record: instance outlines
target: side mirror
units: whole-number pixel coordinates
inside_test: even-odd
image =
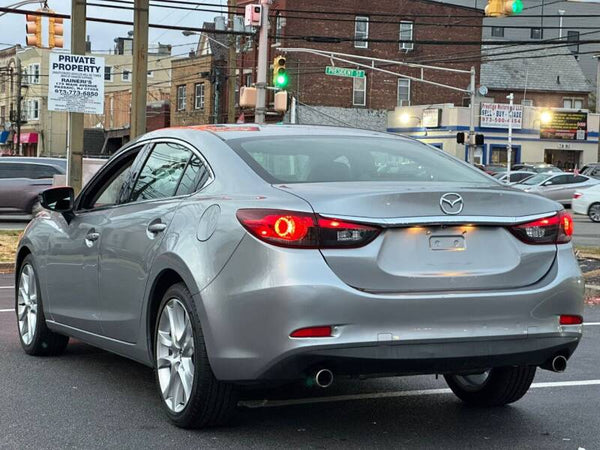
[[[68,223],[73,216],[74,201],[75,197],[73,187],[54,187],[46,190],[39,194],[40,203],[42,207],[51,211],[62,213]]]

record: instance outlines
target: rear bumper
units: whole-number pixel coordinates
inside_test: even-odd
[[[358,374],[392,373],[397,374],[440,373],[520,364],[540,365],[559,352],[570,357],[581,337],[582,326],[560,326],[558,320],[560,314],[583,315],[583,279],[570,244],[558,246],[557,257],[548,273],[535,285],[511,291],[439,292],[416,294],[372,294],[348,287],[332,272],[318,251],[285,249],[268,246],[246,236],[225,268],[209,286],[195,296],[212,369],[218,379],[240,382],[302,378],[315,366],[325,366],[339,373]],[[334,338],[292,339],[289,333],[301,327],[335,325]]]
[[[314,348],[287,355],[267,369],[259,378],[267,380],[280,380],[297,378],[301,374],[309,374],[321,368],[326,368],[337,374],[352,375],[399,375],[437,373],[439,374],[485,370],[491,367],[497,367],[519,365],[542,365],[559,354],[569,358],[575,350],[580,340],[580,335],[576,332],[557,336],[511,339],[498,339],[483,341],[476,340],[459,342],[440,342],[402,343],[390,345],[377,344],[353,347],[349,346],[332,346],[321,349]]]
[[[588,214],[588,210],[589,204],[588,202],[581,199],[573,199],[571,206],[572,206],[572,211],[577,214],[586,215]]]

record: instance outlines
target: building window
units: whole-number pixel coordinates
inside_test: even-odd
[[[39,120],[39,100],[37,99],[33,99],[31,100],[27,100],[24,104],[25,108],[24,115],[27,121],[28,120]]]
[[[411,79],[400,78],[398,79],[397,98],[397,106],[410,106],[410,85]]]
[[[31,84],[40,84],[40,65],[38,64],[30,64],[27,71],[28,75],[28,83]]]
[[[563,98],[563,108],[568,109],[574,109],[579,110],[583,109],[584,105],[584,103],[583,99],[579,98]]]
[[[542,28],[531,28],[530,33],[530,38],[538,40],[543,38],[543,32]]]
[[[414,49],[414,42],[403,42],[406,41],[413,41],[413,27],[414,25],[412,21],[400,21],[400,30],[399,34],[400,44],[400,49],[408,51]]]
[[[355,37],[354,48],[368,48],[368,42],[365,40],[368,39],[369,25],[369,18],[364,16],[356,16],[355,21]]]
[[[186,108],[186,86],[184,85],[179,85],[181,86],[177,86],[177,110],[180,111],[184,111]]]
[[[578,42],[580,38],[580,33],[577,31],[568,31],[567,34],[567,42],[575,42],[574,44],[569,46],[569,48],[571,52],[577,55],[579,52],[579,46]]]
[[[205,84],[203,83],[197,83],[199,84],[195,84],[195,100],[194,105],[195,109],[204,109],[205,105]]]
[[[249,87],[252,86],[252,73],[249,73],[245,75],[245,80],[244,85]]]
[[[521,104],[523,106],[533,106],[533,100],[531,99],[522,99]]]
[[[280,15],[277,15],[276,18],[275,36],[275,40],[274,45],[280,45],[282,41],[282,38],[283,28],[285,25],[285,18]]]
[[[131,73],[129,70],[123,69],[121,77],[122,79],[122,81],[127,81],[127,82],[131,80]]]
[[[366,77],[364,78],[353,78],[353,106],[366,106]]]
[[[112,67],[110,66],[105,66],[104,75],[104,80],[107,81],[112,81]]]
[[[504,37],[504,27],[502,27],[492,26],[491,31],[491,36],[494,37]]]

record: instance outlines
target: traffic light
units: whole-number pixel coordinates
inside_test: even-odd
[[[289,82],[289,77],[286,68],[286,58],[282,56],[278,56],[274,58],[273,69],[273,86],[281,89],[285,89]]]
[[[63,18],[49,17],[49,26],[48,35],[49,39],[48,43],[50,48],[63,48],[64,41],[63,38]]]
[[[37,15],[27,14],[26,17],[26,46],[42,47],[42,17]]]
[[[523,10],[523,4],[522,0],[488,0],[488,4],[485,8],[485,15],[492,17],[502,17],[515,15],[520,14]]]

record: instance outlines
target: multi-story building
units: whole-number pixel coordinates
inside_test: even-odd
[[[171,116],[170,121],[172,126],[181,126],[226,122],[226,92],[225,88],[226,80],[226,59],[228,51],[226,41],[222,34],[204,33],[200,35],[197,51],[190,53],[188,57],[173,59],[171,63]],[[214,23],[204,23],[203,28],[209,28],[214,27]]]
[[[16,57],[16,53],[20,48],[19,44],[2,50],[0,50],[0,154],[11,153],[14,147],[13,136],[16,129],[13,125],[17,109],[18,71],[18,62]]]
[[[462,51],[480,52],[481,27],[483,19],[483,10],[447,4],[431,0],[383,0],[373,3],[356,0],[340,2],[325,2],[317,0],[278,0],[271,6],[274,15],[269,60],[278,54],[278,47],[297,48],[301,47],[397,61],[429,64],[467,70],[474,66],[479,76],[479,63],[477,59],[457,62],[445,60],[445,55]],[[308,53],[287,53],[287,68],[290,75],[289,90],[307,110],[298,112],[299,119],[317,108],[316,116],[311,120],[327,120],[324,114],[318,119],[319,112],[335,117],[342,122],[365,127],[374,113],[378,118],[378,123],[372,123],[373,127],[386,130],[386,111],[400,105],[443,103],[463,104],[466,95],[461,92],[368,69],[364,78],[345,78],[325,75],[325,68],[333,63],[328,59]],[[385,69],[417,78],[423,75],[428,80],[467,89],[470,83],[470,74],[443,72],[397,65],[384,65]],[[255,55],[252,50],[247,53],[241,71],[255,67]],[[338,62],[338,66],[353,68],[352,65]],[[243,0],[237,4],[250,4],[252,0]],[[298,11],[321,11],[319,14]],[[470,40],[473,44],[459,45]]]

